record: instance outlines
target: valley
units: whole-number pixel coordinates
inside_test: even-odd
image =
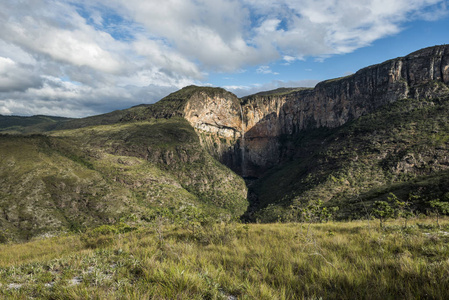
[[[365,68],[349,76],[321,82],[314,88],[279,89],[240,98],[221,88],[189,86],[171,94],[154,104],[145,104],[101,115],[79,119],[37,118],[32,119],[2,116],[0,175],[0,227],[4,229],[1,241],[25,240],[51,232],[84,230],[103,224],[114,224],[131,215],[140,221],[157,216],[170,217],[197,214],[255,222],[292,221],[292,211],[300,211],[318,201],[328,208],[338,208],[333,217],[338,220],[367,218],[376,201],[388,201],[392,193],[402,201],[412,200],[409,208],[416,214],[431,211],[430,200],[449,201],[448,179],[449,165],[449,129],[447,119],[449,108],[449,46],[443,45],[423,49],[406,56]]]

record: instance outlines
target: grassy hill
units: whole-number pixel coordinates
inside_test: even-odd
[[[216,96],[224,97],[227,95],[234,95],[229,92],[221,88],[211,87],[205,87],[190,85],[170,94],[154,104],[138,107],[141,109],[127,110],[121,121],[125,122],[128,121],[145,120],[153,118],[160,118],[183,117],[185,112],[184,109],[189,100],[197,94],[202,93],[212,98]]]
[[[305,225],[301,224],[252,224],[248,225],[233,223],[212,224],[192,229],[192,224],[188,222],[173,224],[154,222],[139,226],[104,226],[82,234],[59,236],[43,239],[37,239],[27,243],[0,245],[0,298],[13,299],[255,299],[446,299],[449,286],[449,251],[448,220],[443,220],[441,230],[435,226],[434,219],[415,219],[405,228],[402,221],[389,221],[387,226],[381,231],[376,224],[365,221]]]
[[[298,135],[283,137],[283,147],[294,154],[288,161],[274,169],[266,176],[253,184],[252,188],[258,199],[253,209],[258,211],[252,218],[264,221],[274,221],[285,216],[291,205],[301,207],[312,201],[320,199],[329,205],[340,207],[340,218],[358,218],[367,216],[364,206],[370,207],[375,200],[386,200],[391,192],[403,200],[407,200],[413,195],[417,196],[414,201],[414,209],[424,212],[427,207],[426,201],[438,198],[444,201],[449,201],[449,98],[410,100],[404,99],[335,129],[322,128],[303,132]]]
[[[8,116],[0,115],[0,132],[7,133],[36,133],[40,132],[47,131],[54,129],[59,124],[73,119],[68,118],[48,116],[38,115],[29,117],[17,116]]]
[[[77,230],[101,224],[114,224],[121,218],[132,215],[138,219],[153,218],[159,214],[174,216],[178,214],[205,213],[217,216],[223,214],[239,217],[246,209],[246,188],[242,179],[212,158],[200,145],[198,137],[191,126],[183,118],[153,119],[148,121],[95,126],[76,129],[55,131],[48,135],[33,135],[29,136],[9,135],[0,135],[0,227],[4,229],[0,237],[3,241],[28,238],[57,230]]]

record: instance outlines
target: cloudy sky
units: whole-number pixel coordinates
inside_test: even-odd
[[[365,66],[410,53],[423,47],[449,43],[449,0],[196,0],[14,0],[0,0],[0,114],[28,115],[39,114],[79,117],[102,113],[143,103],[153,103],[169,93],[191,84],[224,87],[240,96],[284,86],[314,86],[318,81],[350,74]]]

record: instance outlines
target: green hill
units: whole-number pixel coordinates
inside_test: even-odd
[[[59,123],[63,123],[72,119],[67,118],[59,117],[38,115],[29,117],[19,116],[8,116],[0,115],[0,132],[15,133],[34,133],[46,131],[54,129]]]
[[[321,128],[302,132],[296,135],[283,137],[283,147],[295,150],[292,159],[271,170],[267,176],[252,184],[253,192],[258,199],[252,209],[252,218],[268,222],[284,218],[292,205],[298,208],[319,199],[331,206],[340,206],[340,218],[355,218],[366,217],[365,205],[369,208],[375,200],[386,200],[391,192],[403,200],[408,200],[412,194],[420,200],[414,200],[414,209],[423,212],[428,208],[426,201],[434,199],[449,200],[449,98],[411,100],[407,99],[398,101],[379,110],[335,129]]]
[[[0,135],[0,226],[3,230],[2,240],[21,239],[60,230],[76,230],[100,224],[115,223],[121,218],[132,215],[139,219],[151,218],[158,214],[171,215],[190,213],[193,209],[212,215],[226,214],[234,216],[240,216],[246,209],[246,188],[242,179],[211,157],[201,146],[197,135],[187,121],[179,118],[155,119],[148,121],[89,127],[72,130],[56,131],[48,135],[34,135],[30,136]]]

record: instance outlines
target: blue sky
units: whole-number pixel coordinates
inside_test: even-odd
[[[319,81],[351,74],[362,68],[430,46],[449,43],[449,27],[448,0],[280,0],[276,1],[262,0],[108,0],[3,0],[0,4],[0,20],[3,25],[0,29],[0,114],[26,115],[41,114],[80,117],[102,113],[143,103],[153,103],[170,93],[190,84],[223,87],[240,96],[281,87],[313,86]]]

